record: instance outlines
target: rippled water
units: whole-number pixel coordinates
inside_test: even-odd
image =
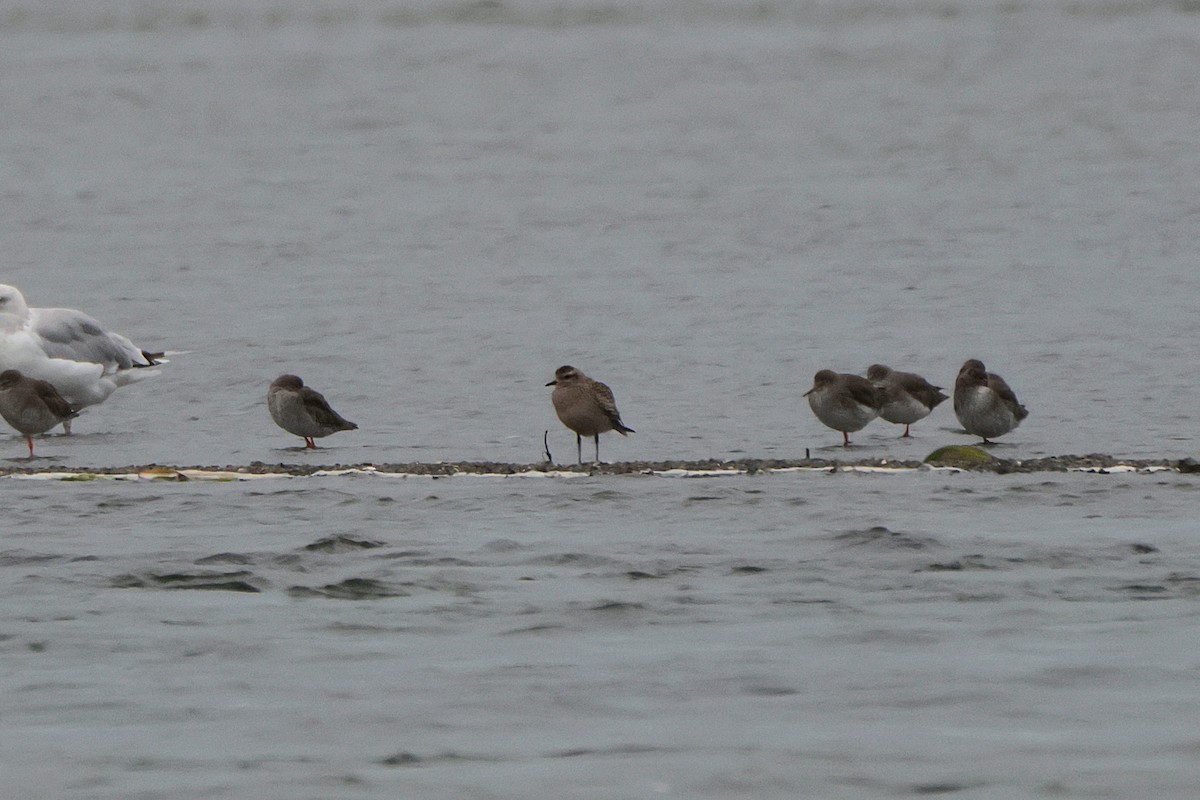
[[[1196,619],[1200,577],[1194,515],[1200,484],[1186,476],[809,475],[700,479],[628,478],[268,479],[232,484],[52,484],[9,481],[0,486],[9,514],[1,563],[8,578],[3,625],[6,783],[22,797],[468,797],[742,797],[959,795],[969,797],[1184,797],[1198,782]]]
[[[1187,3],[447,3],[53,3],[0,8],[0,226],[4,274],[35,305],[83,308],[146,346],[178,351],[164,372],[87,411],[72,436],[39,440],[40,466],[541,460],[543,430],[560,462],[572,459],[573,437],[554,420],[544,383],[566,362],[610,383],[633,436],[602,441],[606,460],[838,456],[839,435],[817,424],[800,397],[818,368],[858,371],[879,360],[950,386],[961,360],[977,356],[1008,379],[1032,415],[995,450],[1007,458],[1101,451],[1127,457],[1195,457],[1196,257],[1200,20]],[[1176,475],[907,475],[262,480],[225,484],[0,482],[7,522],[0,543],[3,740],[0,779],[20,797],[891,797],[1193,797],[1197,775],[1195,479]],[[268,420],[263,396],[271,377],[297,371],[361,426],[306,454]],[[964,442],[947,403],[903,441],[883,422],[858,434],[851,457],[918,458],[941,444]]]

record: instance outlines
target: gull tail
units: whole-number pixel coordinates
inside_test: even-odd
[[[141,354],[147,363],[135,363],[131,366],[135,368],[144,368],[156,366],[164,362],[165,352],[155,352],[140,350]]]

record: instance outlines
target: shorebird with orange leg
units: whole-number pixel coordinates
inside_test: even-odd
[[[158,374],[157,366],[163,362],[163,353],[145,351],[123,335],[108,330],[92,316],[76,309],[29,307],[22,293],[13,286],[0,284],[0,370],[15,369],[30,378],[49,381],[75,410],[103,402],[118,388]],[[63,421],[64,432],[70,433],[70,418]]]
[[[34,451],[32,435],[44,433],[54,427],[79,415],[50,382],[28,377],[13,368],[0,372],[0,414],[8,424],[25,436],[29,451],[29,458],[33,459]]]
[[[859,431],[879,415],[879,409],[883,402],[882,393],[872,382],[861,376],[847,373],[838,373],[824,368],[815,374],[813,387],[802,396],[807,397],[811,410],[821,423],[843,433],[845,447],[851,445],[849,433]]]
[[[345,419],[333,409],[320,393],[306,386],[298,376],[285,373],[273,381],[268,390],[267,403],[272,418],[279,427],[304,439],[306,449],[316,449],[314,438],[321,438],[337,432],[357,429],[358,425]]]
[[[931,384],[924,378],[914,373],[897,371],[881,364],[873,364],[868,368],[866,377],[883,392],[884,400],[879,416],[886,421],[896,424],[905,424],[905,430],[900,438],[910,438],[910,425],[928,416],[936,406],[947,399],[941,388]]]

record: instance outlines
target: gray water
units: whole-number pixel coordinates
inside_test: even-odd
[[[950,386],[962,360],[977,356],[1012,383],[1031,416],[995,449],[1006,458],[1096,452],[1132,457],[1195,457],[1195,314],[1200,20],[1187,3],[487,3],[57,2],[0,4],[0,281],[19,286],[32,305],[82,308],[145,346],[175,351],[159,377],[124,389],[77,421],[75,436],[39,439],[37,466],[541,460],[543,430],[558,461],[573,461],[574,438],[554,420],[544,383],[567,362],[610,384],[634,436],[602,440],[605,460],[840,457],[839,435],[815,421],[800,396],[819,368],[859,371],[880,360]],[[1198,786],[1195,479],[1176,475],[885,476],[270,479],[222,484],[0,482],[8,522],[0,540],[1,782],[24,798],[629,797],[1194,797]],[[360,426],[305,454],[266,415],[265,386],[283,371],[299,373]],[[847,457],[919,458],[939,445],[969,442],[944,404],[905,441],[881,421],[859,433]]]

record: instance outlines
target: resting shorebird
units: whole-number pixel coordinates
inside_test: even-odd
[[[867,379],[854,374],[838,373],[824,368],[815,374],[813,387],[802,396],[808,398],[810,407],[820,422],[829,427],[843,433],[845,447],[850,445],[849,432],[859,431],[878,415],[882,400],[882,393]]]
[[[603,383],[591,379],[572,366],[562,366],[556,370],[555,379],[545,385],[555,387],[551,397],[557,416],[564,425],[576,433],[578,463],[582,465],[582,436],[593,436],[595,444],[595,463],[599,463],[599,433],[615,430],[623,436],[636,431],[622,423],[611,389]]]
[[[24,376],[19,370],[10,369],[0,372],[0,414],[12,427],[25,436],[29,450],[29,457],[33,459],[34,451],[32,434],[44,433],[59,424],[76,417],[77,413],[49,382]]]
[[[12,286],[0,284],[0,369],[17,369],[25,376],[50,382],[75,410],[103,402],[119,387],[159,373],[149,367],[157,366],[163,354],[145,351],[120,334],[108,331],[95,319],[82,311],[63,308],[29,308],[21,292]],[[67,433],[71,432],[69,419],[62,422]]]
[[[897,371],[880,364],[874,364],[868,368],[866,378],[883,391],[884,401],[878,416],[889,422],[906,426],[901,438],[910,437],[909,426],[929,415],[936,406],[948,398],[939,387],[934,386],[922,377],[914,373]]]
[[[953,399],[954,410],[958,419],[968,433],[982,437],[983,443],[988,444],[990,438],[1005,434],[1018,426],[1028,415],[1027,409],[1019,403],[1014,392],[1000,376],[986,371],[984,364],[977,359],[970,359],[963,364],[956,380]]]
[[[358,425],[345,419],[333,410],[321,394],[305,386],[299,376],[284,374],[273,381],[268,391],[267,399],[269,411],[275,423],[288,432],[304,438],[306,448],[316,448],[313,438],[321,438],[340,431],[357,429]]]

